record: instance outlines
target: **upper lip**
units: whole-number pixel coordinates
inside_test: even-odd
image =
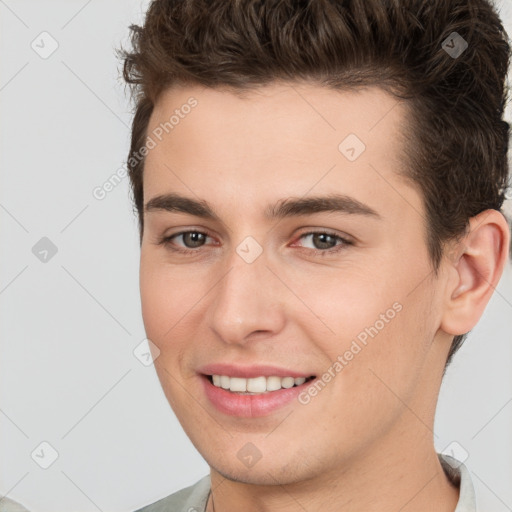
[[[251,378],[262,376],[268,377],[272,376],[285,377],[291,377],[298,378],[302,377],[306,378],[315,374],[313,373],[306,373],[271,365],[237,365],[226,363],[211,363],[198,368],[198,372],[205,375],[223,375],[232,377]]]

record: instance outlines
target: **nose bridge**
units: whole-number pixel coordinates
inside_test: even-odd
[[[255,248],[250,240],[241,243],[232,253],[227,266],[227,272],[214,289],[212,301],[211,327],[222,340],[231,343],[243,343],[249,335],[256,331],[263,331],[270,335],[281,329],[284,321],[279,291],[276,287],[276,279],[272,272],[267,268],[268,261],[264,252],[251,261]]]

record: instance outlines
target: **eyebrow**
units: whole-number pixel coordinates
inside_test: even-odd
[[[374,217],[378,219],[382,218],[374,209],[352,197],[339,194],[330,194],[325,196],[316,196],[301,198],[289,198],[278,201],[276,204],[267,206],[264,211],[264,217],[270,220],[307,215],[324,212],[335,212],[349,214],[354,214]],[[205,200],[197,200],[174,193],[169,193],[151,198],[145,205],[145,212],[159,211],[180,212],[203,218],[222,222],[212,207]]]

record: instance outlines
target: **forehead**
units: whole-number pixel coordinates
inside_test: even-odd
[[[148,133],[163,127],[166,135],[172,132],[179,137],[180,132],[187,132],[188,125],[193,124],[193,131],[199,141],[203,136],[226,133],[230,130],[241,130],[235,140],[229,141],[231,145],[248,137],[256,137],[274,140],[273,135],[280,134],[280,139],[276,141],[284,148],[286,134],[298,136],[301,142],[320,143],[323,139],[327,145],[336,141],[348,130],[362,138],[375,143],[384,130],[388,136],[387,143],[393,140],[398,127],[407,121],[407,104],[378,87],[367,87],[355,90],[335,90],[317,85],[284,82],[259,87],[251,90],[234,92],[227,89],[215,89],[198,86],[176,87],[165,90],[159,97],[150,120]]]
[[[385,195],[387,200],[397,198],[397,188],[411,187],[399,173],[404,167],[403,138],[408,121],[407,105],[376,86],[354,91],[337,91],[316,85],[281,83],[265,86],[239,95],[225,89],[212,89],[199,86],[173,88],[162,93],[153,111],[147,133],[156,144],[147,154],[144,175],[144,200],[168,191],[188,192],[203,198],[210,198],[215,191],[214,201],[245,198],[244,207],[251,208],[250,199],[266,189],[269,201],[288,195],[302,196],[309,190],[320,192],[331,190],[344,193],[357,193],[362,201]],[[414,189],[402,193],[415,194]]]

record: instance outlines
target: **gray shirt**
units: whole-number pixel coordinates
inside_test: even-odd
[[[154,503],[136,511],[137,512],[205,512],[210,488],[210,476],[207,475],[193,485],[178,491]],[[474,489],[468,469],[461,463],[450,456],[438,454],[443,468],[448,477],[459,489],[459,498],[457,506],[454,512],[476,512],[476,501]]]
[[[4,496],[0,496],[0,512],[29,512],[27,509],[20,504]]]

